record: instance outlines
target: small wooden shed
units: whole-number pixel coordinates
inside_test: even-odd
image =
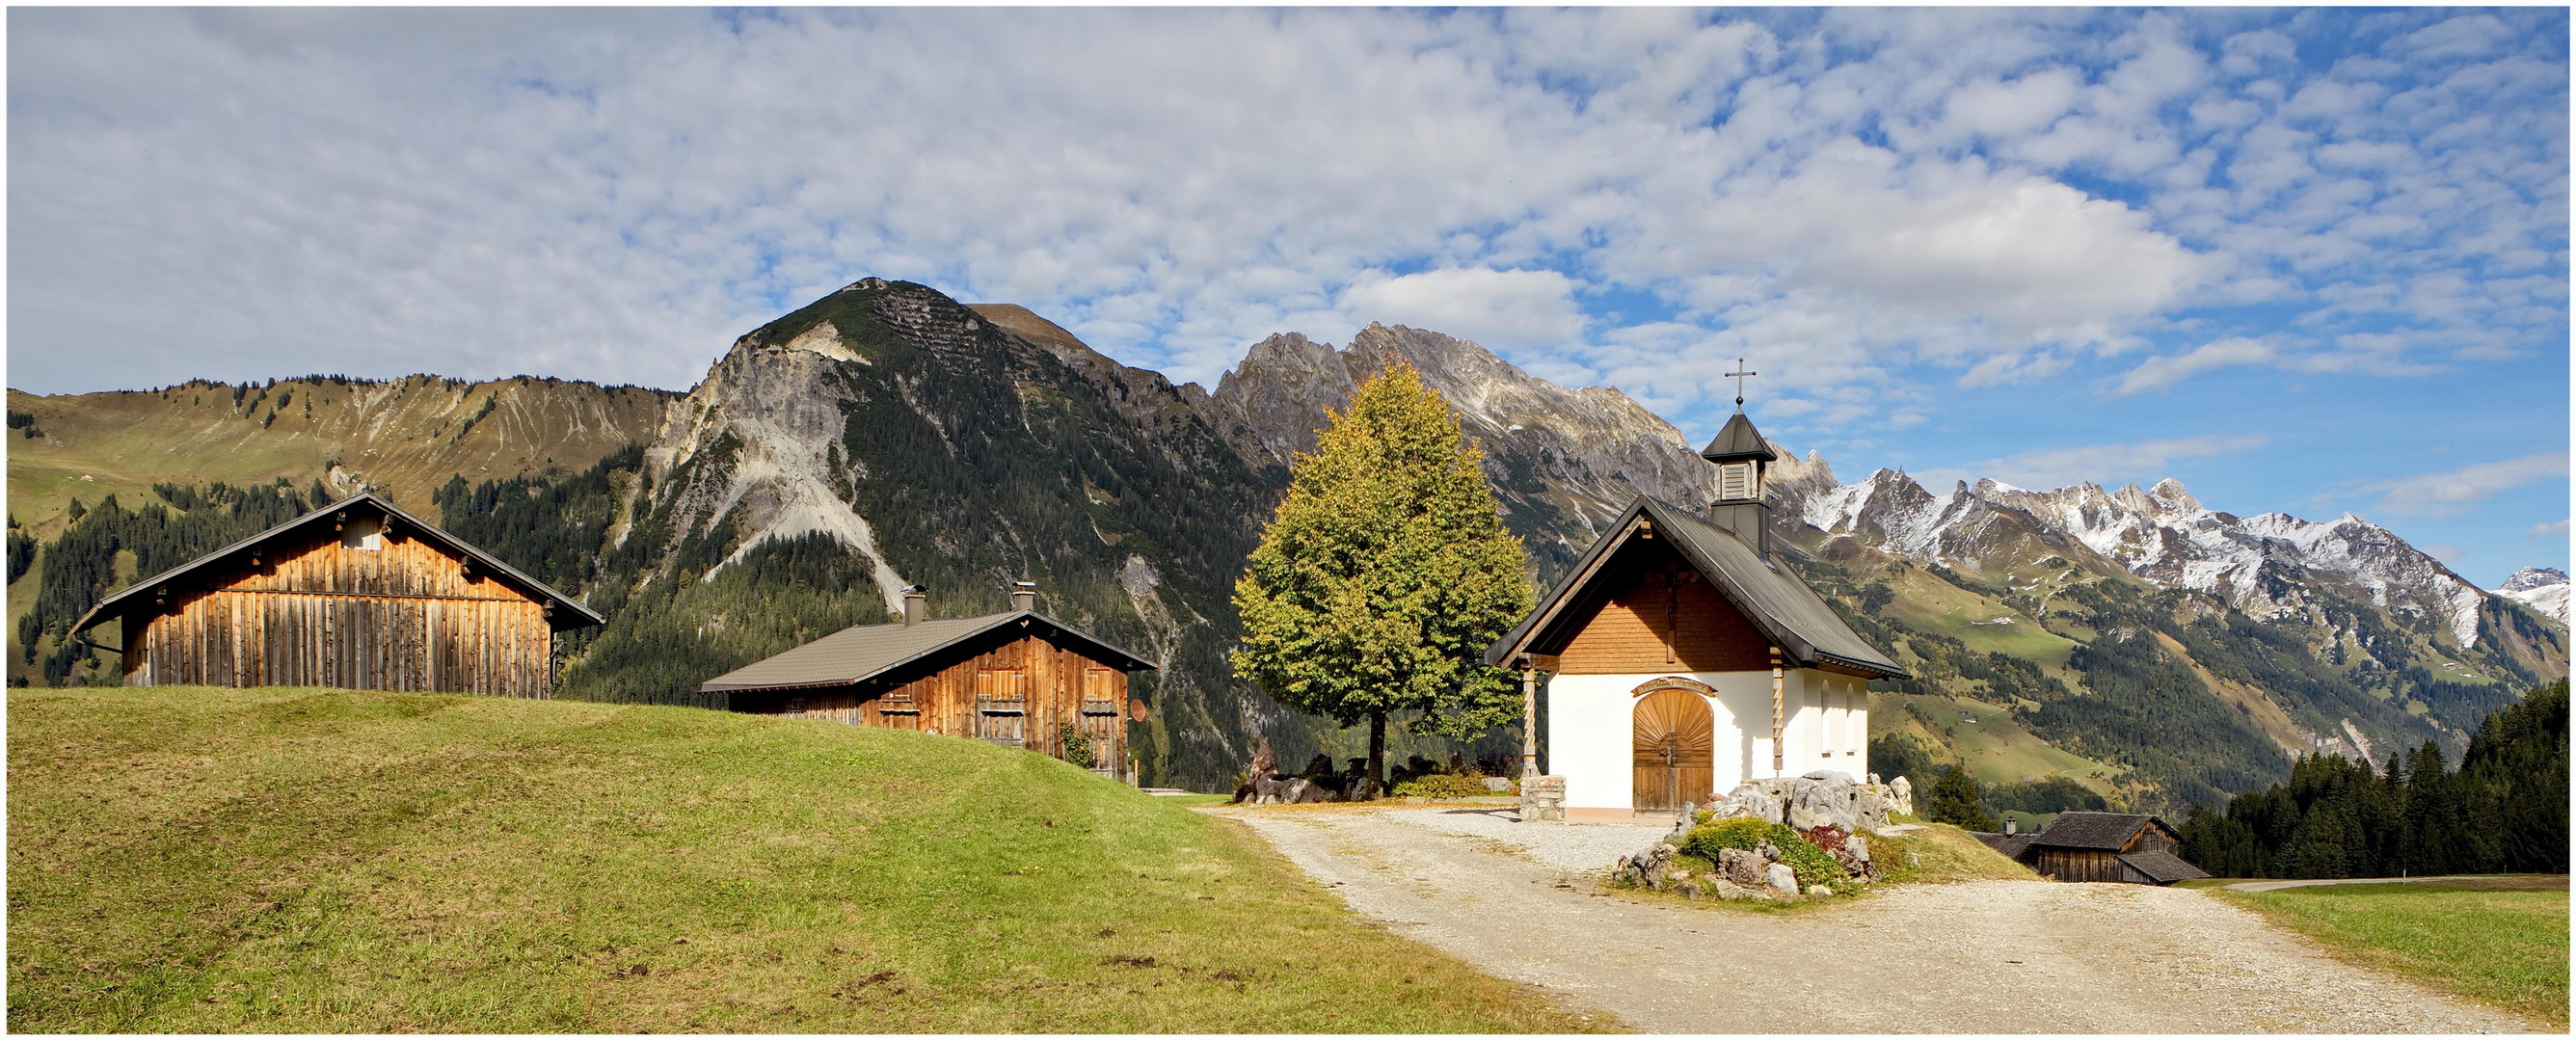
[[[122,622],[122,667],[126,685],[312,686],[409,691],[441,691],[532,698],[549,696],[556,632],[604,622],[588,607],[369,492],[323,508],[126,587],[105,599],[74,625],[78,634],[114,619]]]
[[[1144,719],[1144,705],[1127,697],[1128,673],[1158,667],[1139,656],[1035,611],[1033,591],[1014,592],[1012,611],[968,618],[927,620],[925,594],[917,587],[905,593],[905,622],[851,627],[704,682],[701,693],[723,693],[732,711],[823,720],[965,737],[1068,759],[1066,728],[1083,735],[1094,772],[1118,777],[1126,766],[1126,718]]]
[[[2178,856],[2179,836],[2159,818],[2147,815],[2094,812],[2063,812],[2040,832],[2023,835],[1979,835],[1989,846],[2028,865],[2042,875],[2058,881],[2123,883],[2163,885],[2186,879],[2210,877]]]

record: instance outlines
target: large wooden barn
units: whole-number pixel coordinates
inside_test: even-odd
[[[1979,838],[2002,853],[2032,867],[2039,874],[2058,881],[2124,883],[2158,885],[2210,876],[2179,856],[2179,837],[2161,819],[2148,815],[2095,812],[2063,812],[2039,832],[2023,834],[1978,834]]]
[[[76,634],[113,620],[122,622],[122,674],[127,685],[312,686],[545,698],[551,689],[555,633],[605,621],[588,607],[369,492],[331,505],[134,584],[106,598],[75,624]]]
[[[1118,777],[1126,767],[1126,718],[1144,719],[1144,705],[1127,697],[1128,673],[1157,668],[1143,658],[1034,611],[1034,591],[1023,583],[1007,612],[966,618],[928,620],[925,592],[918,587],[905,591],[904,622],[851,627],[704,682],[701,692],[725,695],[732,711],[822,720],[967,737],[1068,759],[1066,728],[1085,737],[1093,771]]]

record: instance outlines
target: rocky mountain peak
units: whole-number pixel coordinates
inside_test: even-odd
[[[1340,348],[1293,332],[1275,334],[1251,346],[1244,360],[1220,379],[1216,392],[1197,402],[1214,428],[1254,464],[1285,467],[1297,452],[1312,450],[1328,409],[1345,408],[1357,385],[1395,361],[1407,362],[1457,411],[1465,435],[1484,445],[1486,467],[1509,519],[1543,559],[1571,559],[1596,525],[1616,515],[1639,492],[1692,507],[1713,499],[1713,472],[1673,426],[1615,389],[1569,389],[1530,374],[1471,341],[1405,326],[1371,323]]]
[[[2561,569],[2546,567],[2525,567],[2512,575],[2498,588],[2497,592],[2522,592],[2570,584],[2569,576]]]
[[[2545,567],[2526,567],[2511,575],[2496,591],[2497,595],[2526,605],[2532,609],[2565,623],[2570,619],[2569,606],[2571,587],[2568,575],[2560,569]]]
[[[1902,473],[1882,469],[1858,484],[1823,488],[1808,484],[1774,484],[1775,508],[1829,535],[1855,535],[1894,555],[1977,571],[1991,563],[2049,555],[2093,557],[2156,585],[2204,590],[2259,618],[2309,611],[2308,589],[2326,586],[2400,614],[2434,620],[2460,648],[2477,641],[2484,593],[2393,533],[2350,515],[2319,524],[2276,512],[2245,519],[2209,510],[2170,477],[2147,490],[2130,483],[2110,492],[2089,482],[2047,491],[2024,490],[1989,478],[1936,496]]]

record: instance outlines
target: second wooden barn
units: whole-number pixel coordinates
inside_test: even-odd
[[[112,621],[122,621],[121,665],[126,685],[303,686],[470,693],[533,698],[549,696],[556,632],[603,623],[602,616],[546,585],[370,492],[336,503],[139,582],[104,599],[74,625],[75,634]]]
[[[2074,811],[2059,814],[2047,827],[2037,833],[2000,835],[1979,833],[1978,837],[1996,850],[2033,868],[2039,874],[2058,881],[2167,885],[2180,880],[2210,877],[2179,857],[2179,839],[2172,829],[2158,818],[2149,815]]]
[[[1013,610],[993,615],[935,620],[926,618],[926,595],[918,588],[905,591],[904,622],[852,627],[709,680],[699,688],[705,694],[724,694],[730,710],[960,736],[1070,759],[1066,731],[1081,735],[1094,772],[1117,777],[1126,766],[1126,719],[1144,719],[1144,706],[1127,695],[1128,674],[1158,667],[1141,657],[1035,611],[1035,592],[1025,584],[1011,596]]]

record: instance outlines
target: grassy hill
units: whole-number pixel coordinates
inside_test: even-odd
[[[333,475],[379,487],[406,508],[434,516],[430,494],[455,474],[477,482],[530,474],[579,472],[629,442],[650,442],[659,431],[669,391],[531,377],[472,382],[425,375],[380,381],[317,376],[246,385],[194,382],[156,390],[41,396],[10,389],[6,394],[13,423],[23,415],[31,425],[8,430],[8,497],[12,514],[39,538],[59,534],[71,498],[91,504],[112,493],[130,505],[152,500],[152,484],[267,484],[282,478],[298,488]],[[355,489],[346,483],[330,489],[338,495]]]
[[[9,701],[8,1028],[19,1032],[734,1031],[877,1032],[1575,1031],[1596,1025],[1429,949],[1367,927],[1242,830],[1042,757],[952,738],[670,708],[320,690],[161,688],[12,691]]]

